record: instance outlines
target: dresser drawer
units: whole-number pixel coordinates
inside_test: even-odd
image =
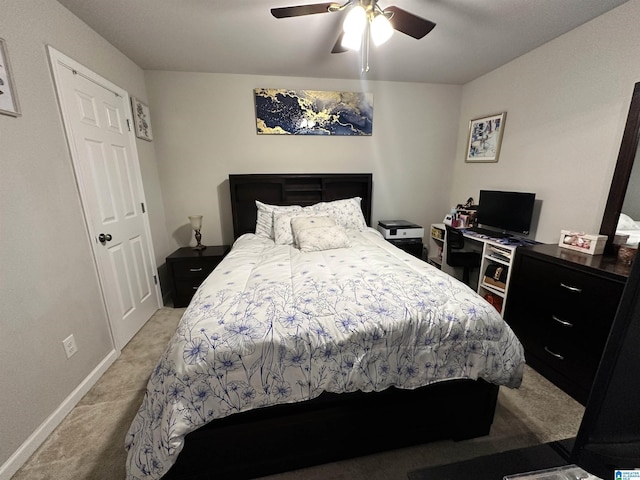
[[[512,275],[505,319],[524,346],[527,363],[554,383],[582,403],[586,403],[624,286],[624,279],[617,278],[597,268],[590,268],[569,262],[553,246],[541,246],[532,251],[527,248],[518,249]],[[541,256],[540,251],[550,252]],[[577,256],[578,261],[585,258]]]

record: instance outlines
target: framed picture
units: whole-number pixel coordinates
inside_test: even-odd
[[[150,123],[150,115],[148,106],[134,97],[131,97],[131,102],[132,106],[135,131],[136,136],[141,139],[148,141],[152,141],[152,131]]]
[[[0,113],[6,115],[17,116],[21,115],[14,84],[5,41],[4,39],[0,38]]]
[[[476,119],[470,120],[466,157],[465,162],[497,162],[499,157],[500,150],[506,115],[506,111],[498,114],[488,116]]]

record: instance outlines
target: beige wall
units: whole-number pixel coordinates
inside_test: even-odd
[[[140,98],[146,98],[144,72],[54,0],[1,0],[0,36],[5,38],[13,70],[22,116],[16,118],[0,115],[0,386],[0,437],[0,466],[6,461],[25,441],[65,400],[113,349],[111,338],[59,110],[46,51],[49,44]],[[147,194],[154,238],[160,243],[154,247],[163,250],[167,239],[153,145],[141,142],[140,155]],[[61,341],[72,333],[75,337],[79,352],[68,361]]]
[[[637,22],[640,17],[640,0],[631,1],[486,75],[464,86],[452,188],[450,202],[469,195],[476,198],[480,189],[504,189],[535,192],[542,201],[536,239],[548,243],[558,242],[560,229],[573,229],[593,233],[598,233],[635,83],[640,81],[640,29]],[[468,164],[463,161],[469,119],[501,111],[507,112],[502,149],[498,163],[482,164]]]
[[[227,179],[229,173],[372,172],[374,181],[373,216],[375,224],[378,219],[403,218],[425,225],[442,219],[443,211],[447,209],[451,170],[450,159],[454,156],[461,86],[374,82],[363,84],[357,81],[148,71],[145,73],[169,234],[175,247],[188,245],[194,236],[187,225],[189,214],[203,214],[203,242],[207,244],[230,242],[233,238]],[[368,137],[325,137],[257,135],[253,91],[255,87],[374,92],[373,136]]]

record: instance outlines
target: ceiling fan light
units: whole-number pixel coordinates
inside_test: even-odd
[[[352,50],[359,51],[361,46],[362,40],[362,33],[352,32],[345,32],[342,38],[341,42],[341,46],[348,49]]]
[[[362,35],[366,25],[367,20],[367,16],[365,10],[362,6],[359,5],[352,8],[348,13],[345,18],[343,25],[343,31],[345,32],[345,36],[352,34]]]
[[[390,39],[393,33],[393,28],[389,20],[385,15],[380,14],[375,17],[371,23],[371,36],[374,43],[377,46],[381,45]]]

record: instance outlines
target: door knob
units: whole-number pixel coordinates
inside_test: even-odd
[[[112,236],[110,234],[106,234],[100,233],[102,234],[99,234],[98,238],[101,243],[104,243],[112,240]]]

